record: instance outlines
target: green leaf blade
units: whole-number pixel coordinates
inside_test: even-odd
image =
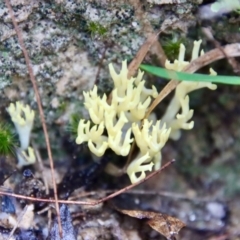
[[[192,74],[183,72],[179,72],[162,68],[149,65],[140,65],[140,69],[145,70],[143,71],[148,72],[156,76],[168,79],[172,79],[180,81],[187,81],[206,82],[219,83],[223,84],[236,85],[240,85],[240,77],[234,76],[225,76],[217,75],[217,76],[201,74],[195,74],[197,73]]]

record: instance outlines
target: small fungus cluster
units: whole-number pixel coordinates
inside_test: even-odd
[[[114,83],[114,88],[112,92],[112,97],[109,102],[105,93],[101,98],[98,94],[98,89],[96,84],[90,92],[84,92],[85,106],[88,111],[91,120],[80,120],[78,127],[78,135],[76,139],[77,145],[87,141],[88,146],[92,153],[99,157],[103,156],[107,148],[111,149],[118,155],[127,156],[129,153],[134,138],[139,149],[139,153],[128,166],[127,173],[132,183],[138,182],[146,176],[146,171],[152,171],[153,166],[156,171],[161,167],[161,150],[169,138],[178,139],[180,136],[180,129],[192,129],[194,124],[193,121],[189,122],[193,115],[193,110],[189,109],[189,98],[188,93],[199,88],[207,87],[212,90],[216,89],[216,85],[211,83],[197,82],[181,82],[177,87],[174,96],[161,121],[152,121],[144,118],[152,99],[157,97],[158,93],[154,85],[151,89],[145,88],[145,82],[142,78],[144,73],[139,70],[137,76],[128,79],[127,61],[123,61],[121,70],[119,74],[116,73],[112,64],[109,64],[109,71]],[[185,47],[181,43],[179,59],[174,61],[174,63],[166,62],[166,68],[181,71],[190,63],[184,60],[185,52]],[[192,56],[192,60],[198,57],[201,41],[195,41]],[[141,127],[141,121],[143,121],[143,125]],[[178,112],[181,108],[181,113]]]
[[[29,105],[24,105],[20,102],[17,101],[15,104],[11,103],[7,110],[14,124],[19,137],[20,144],[20,148],[17,149],[18,163],[18,167],[23,167],[21,166],[29,165],[35,163],[36,160],[33,148],[29,146],[31,132],[35,115],[34,111],[31,109]]]
[[[194,122],[192,121],[189,122],[193,115],[193,110],[189,108],[189,98],[188,93],[201,88],[206,87],[212,90],[214,90],[218,87],[214,84],[206,82],[195,82],[182,81],[176,88],[174,96],[169,104],[163,117],[162,116],[162,121],[166,123],[171,129],[170,138],[177,141],[180,137],[180,129],[190,130],[194,127]],[[178,71],[182,71],[190,62],[184,60],[185,54],[185,46],[182,44],[180,44],[179,58],[172,63],[168,59],[165,65],[166,69]],[[192,53],[191,61],[195,60],[199,55],[200,47],[202,40],[194,41],[194,45]],[[210,75],[216,75],[216,72],[212,69],[210,69]],[[200,54],[200,55],[204,55],[203,49]],[[182,114],[178,113],[180,108]]]

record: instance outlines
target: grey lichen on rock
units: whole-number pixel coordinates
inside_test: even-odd
[[[82,112],[82,91],[91,88],[96,81],[100,90],[104,92],[110,92],[112,85],[107,66],[110,61],[120,66],[123,59],[131,60],[144,42],[149,32],[158,29],[170,16],[175,19],[180,18],[184,15],[188,16],[189,22],[179,22],[173,26],[186,32],[188,25],[193,25],[197,19],[192,18],[191,10],[196,7],[193,0],[187,0],[183,5],[173,4],[160,6],[139,1],[122,1],[60,0],[53,1],[15,0],[10,0],[19,26],[22,30],[25,44],[30,57],[38,85],[41,97],[47,124],[58,124],[61,130],[65,127],[73,113]],[[37,109],[36,102],[21,49],[6,7],[3,0],[0,4],[0,88],[1,98],[10,101],[22,100]],[[151,29],[145,29],[146,21]],[[143,14],[137,14],[140,8]],[[39,119],[35,126],[40,126]],[[139,4],[136,10],[136,2]],[[182,10],[180,14],[179,6]]]

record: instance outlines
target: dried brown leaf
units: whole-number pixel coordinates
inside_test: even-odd
[[[168,239],[171,239],[173,236],[178,234],[178,233],[185,225],[182,221],[177,218],[164,214],[158,214],[155,218],[148,221],[149,226],[163,235]]]
[[[149,226],[170,240],[173,236],[178,234],[178,233],[185,225],[182,221],[177,218],[170,216],[166,214],[151,212],[147,211],[131,210],[125,210],[117,209],[117,210],[126,215],[140,219],[148,219],[147,224],[148,222]]]

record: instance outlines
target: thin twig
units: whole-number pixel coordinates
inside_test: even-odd
[[[209,27],[202,27],[202,32],[204,33],[208,40],[211,40],[209,41],[213,42],[214,46],[220,50],[224,55],[229,64],[232,66],[234,72],[239,75],[240,73],[240,66],[238,62],[237,62],[235,58],[231,57],[230,57],[226,54],[224,50],[221,46],[221,45],[214,37],[212,33],[212,29]]]
[[[154,172],[153,172],[150,174],[145,178],[136,183],[130,185],[112,194],[111,194],[108,196],[97,201],[97,204],[101,203],[117,196],[118,195],[123,193],[127,191],[144,182],[158,174],[170,165],[176,161],[174,159],[172,160],[167,163],[162,167],[158,170]]]
[[[197,202],[195,203],[204,202],[208,202],[219,201],[221,200],[219,198],[207,197],[197,197],[193,196],[190,197],[185,194],[176,193],[172,192],[164,191],[159,191],[140,189],[133,189],[130,191],[124,192],[124,194],[135,195],[141,195],[150,196],[150,195],[154,196],[158,196],[167,198],[171,198],[175,200],[190,201]],[[75,196],[71,197],[71,201],[72,200],[78,199],[84,197],[88,197],[96,195],[107,194],[119,191],[118,189],[113,189],[111,190],[99,190],[87,192],[82,193]],[[226,201],[226,199],[222,200],[221,201]]]
[[[239,57],[240,55],[240,43],[235,43],[233,44],[229,44],[222,47],[221,46],[222,50],[219,50],[219,48],[216,48],[205,53],[205,54],[190,62],[190,64],[184,68],[183,72],[193,73],[200,69],[201,68],[214,62],[221,59],[225,58],[225,56],[232,57]],[[223,53],[224,51],[224,55]]]
[[[136,71],[139,67],[149,50],[152,46],[158,39],[158,35],[160,34],[160,30],[159,32],[151,34],[143,44],[138,51],[136,55],[129,65],[128,68],[128,77],[129,79],[134,75]]]
[[[153,101],[146,114],[144,118],[144,119],[148,118],[150,114],[157,105],[167,96],[174,90],[179,83],[179,81],[173,80],[171,80],[161,91],[157,98]]]
[[[80,201],[62,200],[58,199],[58,203],[68,204],[85,205],[97,205],[108,200],[117,196],[131,189],[144,182],[158,174],[173,163],[176,161],[173,159],[167,163],[158,170],[150,174],[145,178],[136,183],[130,185],[116,192],[98,200],[92,201]],[[18,198],[24,199],[32,201],[42,202],[46,202],[51,203],[56,201],[52,199],[43,199],[39,198],[27,197],[22,195],[0,191],[0,195],[4,195],[13,197]]]
[[[54,195],[56,211],[58,221],[59,229],[59,233],[61,237],[62,235],[62,229],[60,216],[59,212],[59,208],[56,183],[54,176],[54,165],[51,151],[49,138],[45,120],[44,115],[43,109],[41,104],[41,100],[36,81],[33,71],[31,61],[30,59],[23,40],[22,33],[17,23],[11,6],[9,0],[5,0],[6,5],[9,11],[16,33],[18,37],[19,43],[23,52],[30,78],[34,91],[36,98],[41,121],[44,133],[47,149],[49,160],[51,171],[53,186]]]

